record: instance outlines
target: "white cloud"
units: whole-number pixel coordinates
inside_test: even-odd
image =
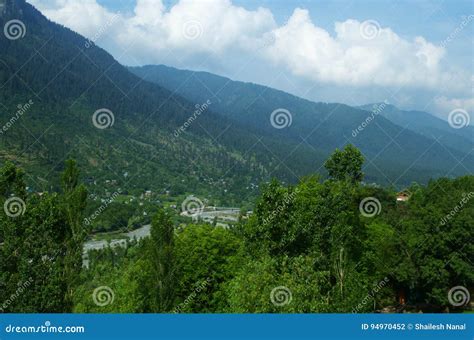
[[[116,14],[110,12],[100,5],[94,0],[76,1],[78,0],[57,0],[53,1],[35,0],[31,0],[30,2],[41,10],[44,15],[50,19],[72,29],[89,38],[92,38],[101,27],[107,22],[113,18]]]
[[[474,98],[449,98],[442,96],[435,98],[435,104],[440,112],[445,114],[442,116],[447,116],[450,112],[454,110],[461,109],[466,111],[474,115]]]
[[[277,26],[270,10],[263,8],[249,10],[233,5],[230,0],[181,0],[170,8],[166,8],[160,0],[138,0],[132,13],[114,13],[103,7],[94,0],[30,0],[50,19],[65,25],[89,38],[96,36],[111,19],[119,15],[117,23],[108,28],[107,36],[97,42],[105,47],[121,61],[136,64],[163,63],[179,67],[193,67],[197,60],[212,60],[208,64],[219,64],[218,69],[226,69],[230,73],[235,66],[232,61],[238,59],[246,60],[255,59],[267,70],[270,65],[275,71],[284,70],[294,77],[295,81],[316,82],[329,85],[359,88],[377,87],[404,90],[403,96],[413,90],[432,91],[434,95],[463,98],[471,98],[471,74],[462,70],[454,70],[444,61],[445,49],[418,36],[411,39],[402,38],[391,29],[373,21],[360,22],[352,19],[335,23],[334,34],[313,23],[307,10],[296,8],[284,26]],[[441,111],[443,104],[438,100],[437,106]],[[470,100],[464,99],[467,104],[471,105]]]
[[[355,86],[409,86],[436,87],[446,75],[441,71],[440,62],[444,54],[444,49],[431,44],[421,37],[417,37],[411,41],[405,40],[400,37],[389,28],[382,28],[378,25],[372,25],[371,35],[364,35],[364,27],[362,22],[350,19],[344,22],[336,22],[335,27],[336,36],[332,37],[328,32],[312,23],[307,10],[296,9],[287,24],[274,30],[276,40],[274,45],[269,47],[267,51],[269,57],[280,65],[288,68],[296,75],[318,81],[339,84],[351,84]]]

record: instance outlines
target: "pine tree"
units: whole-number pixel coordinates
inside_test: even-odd
[[[151,266],[152,294],[151,309],[155,312],[166,312],[172,309],[174,301],[174,289],[176,285],[175,273],[174,254],[174,226],[168,213],[161,208],[154,217],[152,222],[151,237],[149,245]]]
[[[65,302],[72,310],[72,302],[75,288],[79,283],[80,276],[79,276],[82,266],[82,258],[83,244],[89,232],[88,228],[82,223],[83,219],[83,212],[86,206],[87,192],[84,185],[79,185],[79,171],[76,163],[73,159],[66,161],[66,167],[61,177],[62,183],[64,202],[64,208],[68,225],[67,233],[65,241],[64,268],[64,279],[67,285],[67,290],[65,298]]]
[[[4,243],[0,247],[0,301],[3,303],[0,306],[0,311],[7,311],[12,309],[14,302],[8,303],[10,296],[15,293],[18,283],[23,279],[19,274],[22,261],[22,243],[25,233],[24,223],[25,217],[24,215],[27,207],[25,185],[23,179],[23,172],[15,167],[12,163],[8,162],[4,166],[0,171],[0,201],[1,205],[0,224],[0,243]]]

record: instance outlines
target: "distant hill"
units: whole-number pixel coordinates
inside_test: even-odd
[[[269,136],[263,136],[213,112],[212,104],[199,115],[198,120],[179,130],[204,102],[191,102],[158,85],[144,81],[130,72],[105,51],[94,45],[90,46],[84,37],[47,19],[31,5],[22,0],[1,0],[4,6],[0,14],[1,28],[13,20],[20,20],[25,29],[25,36],[17,39],[8,39],[4,34],[0,34],[0,122],[9,126],[2,134],[0,142],[0,161],[11,160],[35,174],[25,179],[33,190],[47,190],[57,185],[57,172],[62,170],[64,160],[70,157],[77,158],[85,179],[100,186],[107,181],[117,183],[115,187],[105,189],[141,192],[146,189],[157,191],[171,190],[172,195],[189,192],[204,193],[208,197],[218,197],[237,202],[256,193],[255,184],[274,176],[290,181],[296,181],[298,176],[309,173],[325,156],[306,147],[293,154],[299,160],[298,169],[290,170],[280,164],[279,159],[289,154],[296,146]],[[103,107],[113,112],[114,125],[104,129],[95,128],[92,115]],[[30,103],[24,111],[17,106]]]
[[[50,21],[24,0],[1,0],[0,25],[4,27],[18,19],[24,27],[22,34],[14,39],[0,33],[0,162],[11,160],[29,171],[26,180],[32,191],[50,190],[58,185],[57,179],[66,158],[76,158],[91,192],[116,191],[141,193],[145,190],[160,192],[170,191],[171,195],[198,194],[224,204],[238,204],[258,194],[258,184],[273,177],[293,183],[303,176],[315,173],[324,173],[323,162],[334,149],[352,143],[361,148],[366,158],[366,181],[402,187],[414,181],[425,182],[434,177],[461,175],[474,170],[474,159],[446,146],[392,123],[380,116],[354,138],[351,132],[368,117],[367,111],[340,104],[315,103],[266,87],[234,81],[207,73],[198,73],[157,66],[129,69],[119,64],[112,56],[77,33]],[[272,112],[279,109],[289,110],[292,120],[289,126],[279,129],[270,123]],[[103,129],[93,119],[95,112],[108,114],[112,125]]]
[[[407,111],[401,110],[392,105],[387,105],[380,113],[380,115],[399,125],[424,136],[433,139],[439,139],[442,144],[465,153],[472,151],[474,147],[474,127],[468,126],[458,129],[453,129],[448,122],[434,116],[426,112],[420,111]],[[359,107],[365,110],[372,111],[375,104],[370,104]]]
[[[264,86],[236,81],[209,73],[181,70],[161,65],[149,65],[149,66],[128,68],[133,72],[146,80],[154,82],[192,101],[198,102],[209,99],[216,103],[217,112],[250,128],[269,133],[288,141],[293,141],[327,153],[350,142],[359,147],[369,161],[365,164],[366,182],[391,183],[399,187],[412,181],[424,182],[433,177],[461,175],[474,170],[474,155],[466,155],[466,140],[461,136],[446,143],[442,138],[435,140],[430,134],[405,128],[405,124],[401,124],[380,114],[361,131],[354,133],[371,115],[365,110],[341,104],[316,103]],[[275,129],[270,123],[270,114],[279,107],[290,111],[292,118],[291,126],[280,130]],[[459,143],[465,147],[454,148]],[[446,137],[449,132],[444,129]]]

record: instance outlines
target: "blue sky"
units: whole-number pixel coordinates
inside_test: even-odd
[[[385,100],[402,108],[425,110],[444,118],[454,109],[462,109],[473,114],[474,6],[474,1],[417,1],[303,0],[297,1],[243,0],[29,0],[48,17],[82,34],[111,53],[119,61],[128,65],[163,64],[180,68],[209,71],[238,80],[254,82],[284,90],[315,101],[340,102],[356,105]]]

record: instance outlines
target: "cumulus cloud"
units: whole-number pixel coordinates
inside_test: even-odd
[[[435,98],[435,103],[438,108],[446,115],[450,112],[457,109],[461,109],[469,112],[474,113],[474,98],[448,98],[444,96],[439,97]]]
[[[411,42],[402,39],[388,28],[380,28],[375,21],[370,25],[372,32],[367,32],[364,28],[363,23],[355,20],[349,20],[335,24],[336,37],[331,36],[328,32],[312,23],[307,10],[296,9],[286,25],[275,30],[276,41],[274,45],[268,48],[268,56],[283,66],[288,68],[298,75],[324,82],[359,86],[374,85],[389,86],[417,85],[432,86],[437,83],[439,75],[437,71],[439,62],[444,52],[442,48],[438,48],[420,37]]]
[[[330,32],[312,22],[308,10],[297,8],[283,25],[277,26],[271,10],[261,7],[251,11],[235,5],[229,0],[181,0],[168,9],[161,0],[137,0],[134,10],[129,13],[115,13],[98,4],[96,0],[30,0],[49,18],[73,29],[90,39],[96,36],[112,18],[119,18],[114,25],[109,25],[107,35],[98,44],[105,47],[121,61],[133,64],[163,63],[179,67],[193,67],[192,61],[209,59],[219,64],[218,69],[232,68],[234,59],[255,59],[265,68],[272,67],[276,70],[285,70],[294,77],[295,81],[299,79],[323,84],[358,88],[375,87],[396,89],[405,88],[405,94],[412,89],[420,89],[456,99],[445,98],[434,102],[443,111],[447,103],[472,106],[471,75],[464,71],[450,69],[444,59],[446,52],[444,46],[437,46],[419,35],[409,39],[403,38],[391,29],[373,20],[361,22],[353,19],[335,23],[334,32]]]
[[[95,0],[91,1],[61,0],[52,1],[32,0],[31,3],[41,10],[44,15],[50,19],[74,30],[91,39],[101,27],[117,14],[110,12],[100,5]]]

